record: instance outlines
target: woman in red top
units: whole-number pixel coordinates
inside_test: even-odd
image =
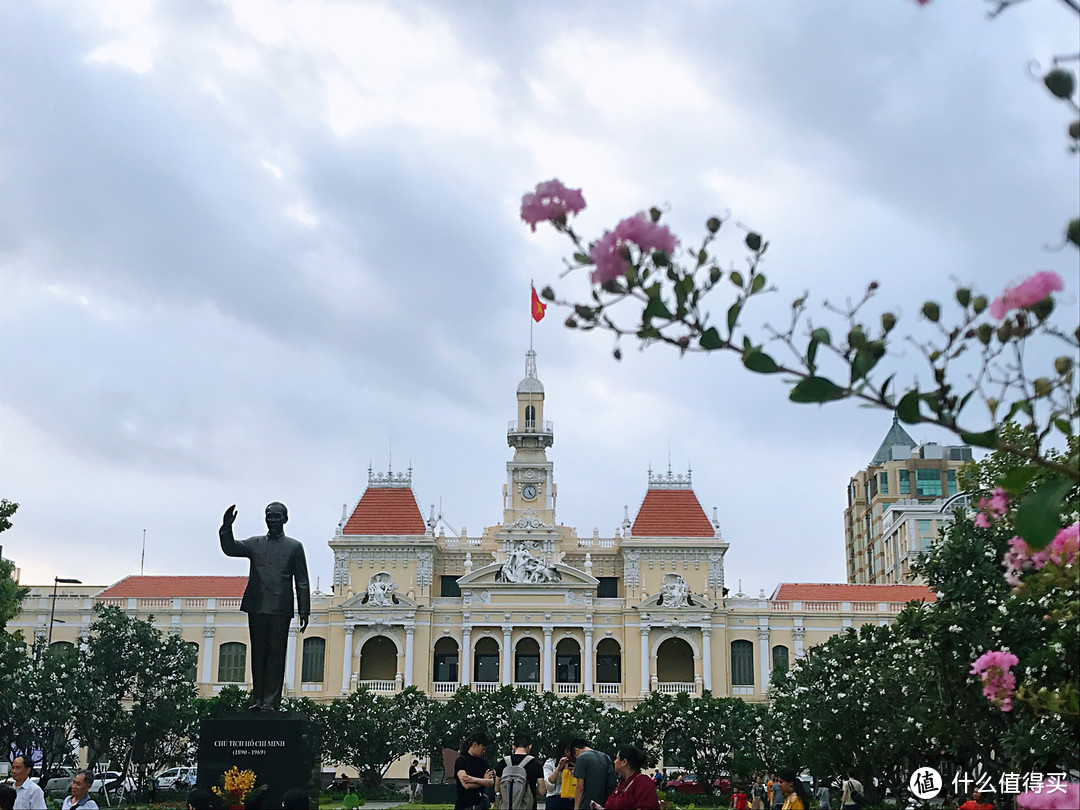
[[[748,797],[743,791],[742,787],[738,786],[732,794],[730,807],[731,806],[732,810],[748,810]]]
[[[620,779],[614,790],[602,806],[593,800],[590,810],[659,810],[659,804],[654,780],[640,772],[644,762],[644,753],[634,746],[628,745],[620,748],[614,762],[614,768]]]

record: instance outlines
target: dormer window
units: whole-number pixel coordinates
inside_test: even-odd
[[[531,428],[535,428],[536,424],[535,410],[535,406],[531,405],[527,405],[525,408],[525,426],[527,429]]]

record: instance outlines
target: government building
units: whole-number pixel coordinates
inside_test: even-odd
[[[545,392],[530,348],[505,434],[508,445],[502,521],[476,535],[450,533],[434,516],[424,519],[412,487],[411,473],[369,473],[368,485],[351,510],[346,507],[328,543],[333,552],[332,593],[313,592],[310,627],[301,635],[293,620],[286,673],[287,695],[334,699],[362,687],[387,695],[414,685],[437,699],[463,688],[491,692],[506,684],[565,695],[587,694],[624,709],[653,692],[741,696],[754,702],[766,699],[771,674],[844,628],[890,621],[907,601],[935,599],[923,586],[907,584],[779,584],[771,595],[730,594],[724,569],[727,549],[715,513],[710,520],[693,489],[691,475],[648,474],[639,509],[611,537],[583,536],[556,520],[557,482],[551,451],[556,432],[545,411]],[[197,650],[198,663],[191,675],[206,696],[229,684],[251,687],[246,615],[238,611],[246,577],[130,576],[108,587],[66,585],[34,587],[8,630],[49,638],[53,644],[83,644],[96,602],[116,606],[186,640]]]

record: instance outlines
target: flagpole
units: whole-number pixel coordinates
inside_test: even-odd
[[[530,351],[533,351],[533,327],[535,319],[534,319],[530,304],[529,324],[530,326]],[[530,278],[530,302],[531,300],[531,296],[534,289],[534,280]]]

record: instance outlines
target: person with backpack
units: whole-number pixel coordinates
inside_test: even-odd
[[[864,789],[862,783],[855,779],[851,771],[849,770],[843,783],[843,789],[841,801],[841,806],[842,810],[860,810],[864,803],[863,791]]]
[[[542,761],[532,756],[532,736],[526,732],[518,731],[513,738],[513,753],[495,765],[495,789],[498,810],[536,810],[538,801],[547,792]]]

